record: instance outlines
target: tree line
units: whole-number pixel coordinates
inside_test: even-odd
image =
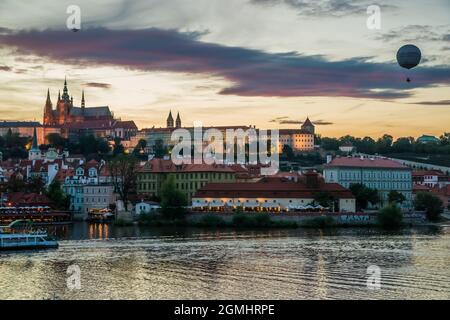
[[[423,143],[417,140],[413,137],[400,137],[394,140],[393,136],[386,134],[376,140],[367,136],[363,138],[355,137],[348,135],[343,136],[339,138],[323,137],[316,135],[316,144],[319,144],[323,149],[331,151],[338,151],[340,146],[342,146],[347,143],[351,143],[356,148],[358,152],[370,154],[408,153],[429,154],[445,154],[450,155],[450,131],[440,135],[439,142],[433,143]]]

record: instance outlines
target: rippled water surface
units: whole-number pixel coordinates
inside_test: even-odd
[[[198,229],[171,229],[126,227],[118,228],[105,225],[80,223],[70,226],[48,228],[60,238],[60,248],[55,250],[0,253],[0,299],[46,299],[50,298],[79,299],[316,299],[406,299],[423,298],[428,299],[450,299],[450,227],[409,229],[394,233],[385,233],[378,230],[362,229],[316,230],[206,231]],[[67,267],[73,263],[81,268],[81,290],[71,290],[67,288]],[[367,288],[367,269],[372,264],[381,268],[381,290],[371,290]]]

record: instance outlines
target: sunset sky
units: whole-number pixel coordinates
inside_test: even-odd
[[[66,76],[75,105],[80,105],[81,89],[85,90],[86,106],[109,105],[116,117],[135,121],[140,128],[164,125],[169,110],[180,113],[184,125],[192,125],[193,121],[201,121],[206,125],[255,125],[260,128],[296,128],[308,115],[317,125],[316,131],[325,136],[355,135],[376,137],[386,133],[397,136],[439,135],[450,129],[450,0],[409,1],[275,0],[158,0],[47,1],[0,0],[0,120],[41,120],[48,87],[54,104]],[[398,48],[410,42],[421,48],[422,64],[408,72],[398,66],[395,59]],[[81,31],[73,32],[66,27],[68,5],[78,5],[81,9]],[[369,30],[366,25],[368,5],[377,4],[381,9],[381,30]],[[411,84],[404,81],[408,75],[412,78]]]

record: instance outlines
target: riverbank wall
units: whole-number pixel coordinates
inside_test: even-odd
[[[282,222],[295,223],[299,226],[306,226],[322,218],[332,218],[334,222],[337,226],[344,226],[348,225],[355,226],[365,226],[376,225],[377,223],[376,213],[268,213],[272,221],[277,222]],[[210,215],[220,217],[226,222],[232,222],[233,216],[236,215],[232,213],[202,212],[192,212],[186,215],[187,220],[191,222],[200,222],[205,216]],[[412,213],[405,213],[402,221],[406,224],[418,225],[426,223],[426,217],[424,213],[420,212],[416,212]],[[262,213],[242,213],[250,218]]]

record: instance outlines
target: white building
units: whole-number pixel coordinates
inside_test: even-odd
[[[342,152],[346,153],[350,153],[349,154],[355,151],[355,148],[351,142],[345,142],[343,145],[339,146],[339,150]]]
[[[338,157],[333,159],[330,163],[324,165],[324,178],[327,183],[338,183],[348,189],[350,185],[359,183],[371,188],[378,190],[383,205],[387,203],[389,191],[394,190],[400,192],[405,196],[406,200],[401,206],[404,208],[412,208],[412,176],[411,169],[397,162],[388,159],[378,158],[352,157]]]
[[[99,175],[105,164],[92,160],[84,164],[83,162],[75,168],[75,174],[72,176],[66,176],[63,187],[65,192],[70,198],[70,209],[79,218],[86,218],[90,210],[97,209],[107,209],[110,205],[115,203],[116,199],[113,186],[111,184],[102,182]]]
[[[437,187],[442,188],[450,184],[450,177],[439,171],[435,170],[420,170],[412,172],[412,176],[414,184],[418,185],[422,185],[431,188]]]
[[[341,212],[356,212],[356,207],[355,198],[349,190],[335,183],[323,183],[316,173],[307,173],[301,181],[295,181],[284,178],[276,177],[266,177],[257,182],[210,183],[199,189],[192,198],[192,207],[200,209],[212,209],[223,210],[227,208],[231,208],[235,209],[240,207],[247,211],[268,211],[273,212],[309,209],[317,208],[315,201],[315,196],[320,192],[325,192],[331,195],[335,200],[330,211]]]
[[[161,207],[159,204],[159,203],[151,201],[141,201],[135,205],[135,214],[137,215],[142,214],[153,213],[158,211]]]

